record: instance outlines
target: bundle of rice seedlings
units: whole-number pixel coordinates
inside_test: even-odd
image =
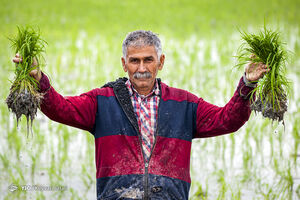
[[[262,113],[263,117],[269,118],[273,121],[277,120],[279,122],[283,120],[284,114],[287,110],[287,98],[290,92],[290,83],[286,77],[286,67],[288,55],[284,45],[281,41],[279,32],[268,29],[264,25],[264,29],[257,34],[251,34],[241,31],[243,42],[238,51],[238,66],[243,66],[249,62],[257,63],[261,62],[267,65],[270,71],[262,78],[258,81],[257,86],[250,94],[251,106],[251,110]],[[256,99],[255,101],[254,94],[256,92]]]
[[[40,102],[43,96],[42,94],[38,92],[39,85],[38,81],[28,74],[33,70],[37,69],[39,70],[44,60],[43,54],[45,51],[45,46],[47,43],[41,38],[39,29],[35,29],[29,26],[23,27],[18,27],[18,34],[13,38],[8,39],[12,42],[12,47],[16,54],[19,54],[23,61],[17,64],[16,63],[15,73],[15,77],[10,88],[10,92],[6,100],[7,105],[9,109],[16,115],[17,123],[17,127],[21,115],[25,115],[27,122],[27,135],[29,131],[29,127],[32,132],[32,123],[36,115],[37,110],[40,106]],[[33,66],[34,59],[39,65]],[[31,123],[29,124],[29,119]]]

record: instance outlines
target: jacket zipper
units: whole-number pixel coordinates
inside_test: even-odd
[[[143,185],[144,189],[144,195],[143,200],[148,200],[148,192],[147,194],[148,190],[148,161],[146,161],[146,160],[143,149],[142,145],[142,141],[141,134],[137,128],[135,126],[135,129],[138,134],[139,141],[139,145],[141,150],[144,162],[145,171],[145,175],[146,175],[144,178],[143,182],[145,183]]]
[[[161,102],[161,95],[160,97],[159,104],[157,114],[158,118],[157,116],[157,124],[155,133],[154,142],[153,146],[151,150],[148,162],[145,163],[145,173],[146,177],[145,182],[145,200],[148,200],[148,196],[149,192],[148,193],[149,186],[148,188],[149,182],[148,184],[149,176],[148,169],[150,161],[150,160],[152,156],[153,151],[156,145],[157,138],[159,127],[159,114]]]
[[[142,145],[142,141],[141,134],[138,128],[139,127],[136,127],[130,119],[130,118],[127,113],[128,112],[124,112],[127,117],[132,125],[133,125],[135,130],[138,134],[139,141],[140,147],[142,154],[144,162],[145,172],[144,185],[143,183],[144,191],[144,195],[143,200],[149,200],[148,193],[148,187],[149,183],[148,182],[149,176],[148,169],[150,161],[151,156],[152,158],[152,153],[155,147],[157,139],[159,123],[159,113],[161,102],[161,94],[160,97],[158,109],[157,114],[158,116],[157,121],[157,125],[155,133],[155,138],[153,146],[151,150],[150,155],[148,161],[146,160],[143,149]],[[117,99],[122,109],[122,105],[118,98]]]
[[[152,156],[152,153],[155,147],[157,139],[158,131],[159,123],[158,125],[159,119],[159,113],[161,102],[161,97],[160,97],[158,109],[158,113],[157,114],[158,116],[157,121],[157,125],[155,133],[155,138],[153,146],[151,150],[150,155],[148,161],[146,160],[143,149],[142,144],[141,133],[140,133],[135,126],[135,130],[137,131],[139,139],[140,146],[142,153],[144,162],[145,172],[144,185],[143,183],[144,189],[144,195],[143,200],[147,200],[149,199],[148,195],[149,193],[148,188],[149,190],[149,175],[148,171],[150,160]]]
[[[123,108],[122,104],[119,99],[117,95],[116,97],[118,98],[116,98],[121,106],[121,107],[123,110],[126,116],[130,122],[133,126],[135,130],[137,133],[139,139],[139,143],[142,154],[143,160],[144,160],[145,174],[148,173],[148,164],[145,157],[142,146],[142,141],[141,134],[138,127],[135,126],[131,119],[128,115]],[[144,184],[143,183],[144,190],[145,192],[146,188],[147,184],[146,183],[148,180],[147,181],[143,180]],[[148,196],[147,194],[145,199],[145,194],[143,199],[148,200]]]

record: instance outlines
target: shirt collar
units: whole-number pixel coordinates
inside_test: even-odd
[[[157,79],[155,79],[155,82],[153,90],[147,95],[146,96],[144,95],[139,94],[135,89],[131,83],[129,79],[128,79],[125,84],[126,84],[127,87],[129,91],[130,96],[134,96],[132,95],[137,94],[140,96],[144,97],[148,97],[152,95],[156,95],[159,96],[160,92],[160,91]]]

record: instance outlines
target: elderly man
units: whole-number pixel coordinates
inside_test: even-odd
[[[164,64],[165,56],[162,52],[161,42],[157,36],[150,31],[135,31],[128,34],[123,43],[123,55],[121,59],[124,71],[128,73],[128,78],[120,78],[114,82],[110,82],[101,87],[80,95],[66,98],[57,93],[50,84],[46,75],[34,69],[31,74],[40,84],[40,91],[45,93],[41,106],[42,112],[54,121],[89,131],[95,137],[97,180],[97,199],[188,199],[191,180],[189,171],[191,144],[193,138],[210,137],[233,132],[239,129],[248,119],[250,115],[249,100],[249,93],[256,85],[249,82],[257,81],[267,70],[266,66],[260,63],[247,65],[244,76],[242,77],[232,98],[224,107],[217,107],[184,90],[170,87],[157,78],[158,70],[162,70]],[[20,62],[20,58],[16,56],[13,62]]]

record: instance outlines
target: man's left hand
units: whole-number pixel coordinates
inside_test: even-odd
[[[245,68],[246,75],[246,79],[250,82],[256,82],[266,74],[266,73],[270,71],[270,70],[267,65],[260,62],[261,63],[248,63]]]

